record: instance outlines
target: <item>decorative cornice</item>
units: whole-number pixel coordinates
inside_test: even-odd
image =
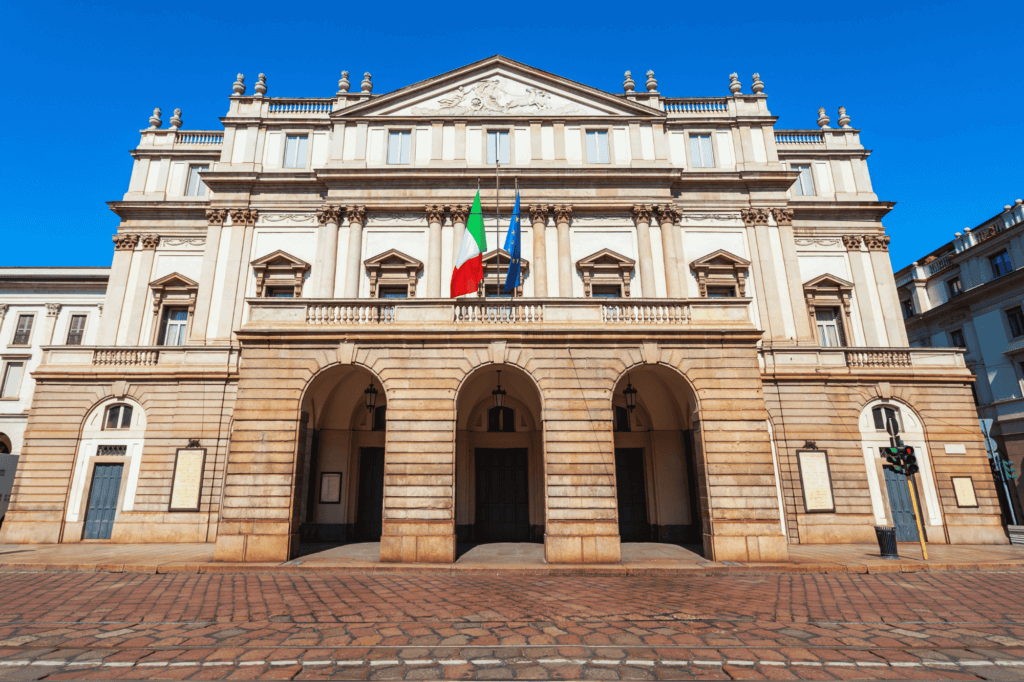
[[[858,235],[843,235],[842,240],[845,246],[849,250],[859,250],[863,239]]]
[[[640,204],[632,206],[632,216],[636,224],[645,223],[649,225],[654,211],[650,205],[639,205]]]
[[[61,309],[62,305],[59,303],[46,303],[47,317],[56,317],[59,313]]]
[[[445,207],[442,205],[427,205],[424,209],[428,224],[444,224],[445,212]]]
[[[113,235],[113,241],[115,245],[115,251],[134,250],[139,240],[139,235],[135,234],[126,234],[124,235]]]
[[[366,206],[351,206],[346,209],[346,216],[350,225],[355,224],[364,225],[366,221]]]
[[[663,225],[669,225],[678,223],[681,217],[680,212],[675,207],[670,204],[666,204],[656,208],[659,223]]]
[[[155,234],[146,234],[148,235],[143,235],[141,240],[143,249],[156,249],[160,242],[160,236]]]
[[[792,226],[794,212],[792,208],[771,208],[771,213],[778,225],[783,226]]]
[[[231,218],[233,224],[239,224],[247,226],[254,226],[258,218],[258,210],[254,209],[230,209]]]
[[[888,246],[890,242],[890,237],[887,235],[864,235],[863,238],[866,245],[869,251],[888,251]]]
[[[766,208],[741,209],[741,216],[745,225],[750,226],[768,225],[769,210]]]
[[[206,216],[208,225],[215,226],[223,226],[224,223],[227,216],[227,210],[223,209],[206,209]]]
[[[465,224],[467,220],[471,207],[467,205],[449,205],[449,211],[453,224],[458,223]]]
[[[320,208],[316,210],[316,219],[321,226],[330,223],[337,225],[341,222],[342,207],[331,205]]]
[[[541,223],[546,224],[548,219],[550,208],[548,205],[536,204],[526,206],[532,224]]]
[[[572,205],[557,205],[553,207],[553,209],[555,215],[556,223],[561,224],[567,224],[571,222],[572,218],[573,209]]]

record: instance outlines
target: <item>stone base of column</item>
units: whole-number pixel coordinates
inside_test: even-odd
[[[287,562],[298,547],[299,537],[297,533],[289,533],[289,523],[276,523],[258,524],[250,522],[227,522],[221,521],[214,551],[214,561],[237,562]]]
[[[390,563],[454,563],[456,556],[456,538],[454,524],[449,521],[437,523],[413,521],[411,522],[385,522],[380,545],[380,561]]]
[[[34,512],[8,511],[0,531],[0,544],[54,544],[58,542],[60,537],[60,512]]]
[[[549,520],[545,527],[545,559],[547,563],[595,564],[602,563],[621,563],[621,546],[617,522],[573,522],[565,523],[553,522]]]
[[[788,544],[776,522],[773,533],[768,529],[757,528],[758,524],[742,524],[733,529],[726,529],[727,534],[718,533],[714,535],[704,534],[705,559],[712,561],[767,562],[789,561]],[[753,534],[763,530],[764,534]]]

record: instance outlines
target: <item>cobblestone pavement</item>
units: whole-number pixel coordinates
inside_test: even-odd
[[[591,577],[269,574],[218,575],[0,572],[0,679],[1000,679],[1024,679],[1024,598],[1020,573],[807,574],[659,577]]]

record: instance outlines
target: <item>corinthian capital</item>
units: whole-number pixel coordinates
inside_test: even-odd
[[[570,205],[555,205],[553,209],[556,221],[557,224],[570,223],[572,219],[573,207]]]
[[[219,226],[223,226],[224,223],[227,216],[227,210],[223,209],[207,209],[206,214],[208,225]]]
[[[231,209],[230,212],[233,224],[249,226],[254,226],[258,218],[258,210],[254,209]]]
[[[115,251],[130,250],[134,250],[139,240],[139,236],[135,234],[126,234],[122,235],[113,235],[113,241],[115,245]]]
[[[467,205],[453,205],[449,207],[450,215],[453,223],[465,224],[467,220],[471,207]]]
[[[160,240],[160,236],[153,234],[149,234],[147,235],[143,235],[141,240],[143,249],[155,249],[158,247]]]
[[[643,223],[650,224],[653,213],[654,212],[652,206],[639,204],[632,207],[632,214],[634,221],[638,224]]]
[[[346,209],[346,216],[350,224],[355,224],[364,225],[366,220],[366,206],[353,206]]]
[[[527,205],[527,210],[530,217],[531,223],[542,223],[546,224],[550,208],[549,206],[540,204]]]
[[[741,215],[746,226],[768,225],[769,210],[764,208],[741,209]]]
[[[861,245],[861,237],[858,235],[843,235],[842,238],[845,247],[849,250],[859,250]]]
[[[772,208],[771,212],[777,224],[781,226],[791,226],[792,224],[794,211],[790,208]]]
[[[336,225],[340,222],[342,211],[341,207],[332,205],[328,205],[318,209],[317,208],[316,215],[319,225],[324,225],[331,223]]]
[[[890,242],[890,237],[887,235],[864,235],[864,241],[869,251],[888,251],[888,246]]]
[[[46,303],[45,305],[47,312],[47,317],[56,317],[59,313],[61,309],[62,305],[59,303]]]
[[[659,223],[664,225],[677,224],[680,218],[680,213],[670,204],[666,204],[656,208]]]
[[[424,208],[428,224],[444,224],[445,208],[441,205],[428,205]]]

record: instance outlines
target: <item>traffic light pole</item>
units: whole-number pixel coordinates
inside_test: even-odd
[[[909,492],[912,502],[915,519],[924,560],[928,560],[928,555],[920,516],[924,512],[918,505],[912,479],[913,475],[907,472],[906,477]],[[897,436],[893,437],[895,447],[899,448],[902,453],[904,445],[901,439]]]

